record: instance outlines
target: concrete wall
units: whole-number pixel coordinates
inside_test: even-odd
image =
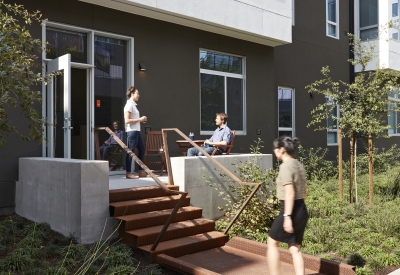
[[[222,170],[210,160],[206,157],[202,157],[172,157],[171,162],[174,184],[179,186],[181,191],[185,191],[188,192],[191,199],[191,205],[203,208],[203,217],[213,219],[223,216],[224,213],[219,210],[218,207],[226,205],[226,201],[220,196],[218,191],[206,181],[212,176],[212,182],[215,183],[220,184],[223,189],[227,190],[229,185],[227,181],[228,177],[224,177],[220,176]],[[219,162],[229,170],[239,176],[235,170],[237,170],[233,164],[239,164],[248,161],[252,161],[256,160],[257,164],[264,170],[272,168],[272,155],[268,154],[262,154],[258,155],[250,154],[242,154],[234,155],[229,155],[215,156],[215,160]]]
[[[16,185],[16,213],[32,221],[49,223],[52,229],[66,236],[73,234],[80,243],[93,243],[100,240],[104,229],[103,239],[108,237],[117,223],[115,219],[109,217],[109,190],[108,163],[104,161],[94,161],[52,158],[19,158],[19,180]]]
[[[123,1],[103,0],[80,0],[82,1],[152,18],[224,35],[245,40],[270,46],[275,46],[290,43],[292,37],[291,33],[292,15],[292,0],[243,0],[239,1],[235,0],[169,0],[165,1],[155,0],[127,0]]]

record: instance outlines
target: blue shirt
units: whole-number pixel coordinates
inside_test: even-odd
[[[123,131],[121,130],[116,130],[118,131],[114,131],[114,132],[119,139],[123,141]],[[112,135],[110,135],[109,139],[105,142],[109,142],[109,143],[113,144],[117,143],[115,139],[114,139]]]
[[[212,142],[217,142],[226,141],[229,145],[232,139],[232,133],[229,127],[225,125],[221,127],[219,127],[215,130],[213,134],[209,140]],[[222,146],[218,147],[223,151],[225,152],[226,151],[226,147]]]

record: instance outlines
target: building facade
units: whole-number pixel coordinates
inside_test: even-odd
[[[63,157],[81,159],[96,159],[96,127],[112,126],[113,121],[123,122],[123,110],[126,100],[125,92],[128,86],[135,85],[142,94],[137,107],[149,120],[140,128],[144,139],[148,130],[159,130],[163,128],[178,128],[185,133],[194,132],[196,139],[207,139],[215,128],[214,120],[216,112],[225,112],[229,115],[228,126],[237,131],[233,153],[249,153],[249,147],[259,137],[264,143],[263,153],[272,153],[270,145],[277,136],[285,134],[299,137],[304,147],[329,147],[331,158],[337,154],[337,130],[319,131],[306,127],[311,119],[311,110],[325,99],[308,94],[305,86],[321,78],[320,70],[323,66],[330,65],[333,78],[350,82],[354,71],[347,61],[350,55],[347,32],[369,30],[375,21],[372,14],[377,1],[365,0],[368,17],[367,23],[358,25],[360,10],[359,0],[352,1],[342,0],[302,1],[286,0],[180,0],[166,1],[144,0],[68,0],[15,0],[30,10],[40,10],[47,21],[43,26],[37,25],[30,28],[32,36],[48,42],[47,50],[41,57],[44,73],[60,69],[64,73],[54,78],[50,85],[42,85],[43,105],[37,107],[54,127],[47,127],[45,133],[48,143],[41,145],[34,141],[28,142],[8,137],[6,145],[0,148],[0,165],[4,172],[0,174],[0,214],[10,213],[14,209],[15,183],[18,179],[18,158],[23,157]],[[175,141],[179,136],[169,131],[169,146],[171,157],[179,154]],[[23,129],[24,123],[17,110],[12,110],[11,120],[14,124]],[[97,140],[101,143],[109,137],[105,131],[99,131]],[[392,9],[392,0],[385,0],[388,8]],[[397,42],[389,47],[395,49]],[[379,5],[379,20],[382,9]]]

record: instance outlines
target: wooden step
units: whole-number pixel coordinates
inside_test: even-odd
[[[158,186],[146,186],[144,187],[130,188],[111,190],[109,192],[109,201],[110,203],[120,201],[124,201],[141,199],[146,198],[158,197],[172,195],[168,193],[167,193],[161,188]],[[179,191],[179,186],[173,185],[166,185],[164,186],[171,190]]]
[[[160,242],[155,251],[150,251],[152,244],[141,246],[138,248],[150,254],[150,262],[155,262],[156,258],[158,254],[164,254],[168,255],[172,257],[177,257],[202,251],[222,246],[228,241],[228,235],[215,231],[210,231],[210,232],[198,234],[177,239]]]
[[[129,215],[116,217],[118,219],[123,221],[120,227],[120,230],[126,231],[156,226],[159,225],[164,225],[171,213],[173,209],[167,209],[163,210],[149,212]],[[194,219],[201,218],[202,216],[202,208],[195,207],[191,206],[185,206],[187,207],[182,207],[178,210],[173,219],[172,222],[177,222]]]
[[[207,219],[202,218],[198,219],[190,220],[174,223],[171,223],[161,239],[161,241],[165,241],[169,240],[207,232],[215,230],[215,221]],[[131,246],[136,247],[145,245],[149,244],[153,244],[161,231],[164,225],[157,226],[133,230],[127,231],[120,235],[123,242]]]
[[[156,197],[143,199],[124,201],[114,202],[109,204],[110,208],[110,216],[116,217],[118,216],[134,214],[147,212],[160,210],[174,208],[181,196],[182,195],[175,195],[171,196]],[[183,201],[181,207],[188,206],[190,203],[190,198],[188,195]]]

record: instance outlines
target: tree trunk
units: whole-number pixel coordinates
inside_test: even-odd
[[[339,178],[339,188],[340,200],[343,200],[343,172],[342,167],[343,169],[342,154],[342,139],[341,132],[341,128],[339,125],[338,130],[338,160]]]
[[[373,204],[373,165],[372,160],[373,155],[372,140],[372,135],[369,135],[368,139],[368,143],[369,161],[369,203],[372,204]]]
[[[351,204],[353,201],[352,197],[353,197],[352,191],[353,189],[353,178],[354,154],[354,135],[353,133],[350,137],[350,168],[349,193],[349,200]]]
[[[358,193],[357,176],[357,138],[355,138],[354,143],[354,177],[355,195],[355,201],[357,204],[358,200]]]

